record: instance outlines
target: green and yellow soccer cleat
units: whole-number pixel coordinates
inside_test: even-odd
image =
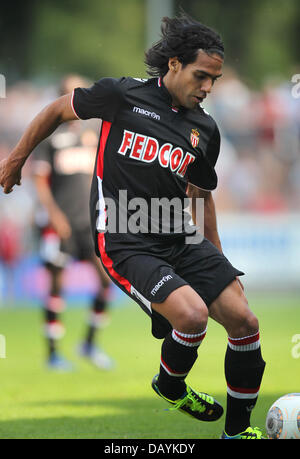
[[[152,381],[152,387],[156,393],[166,401],[172,405],[169,411],[178,410],[195,418],[202,421],[216,421],[222,416],[223,412],[223,407],[211,396],[207,394],[203,393],[197,392],[190,387],[186,385],[186,391],[180,399],[175,400],[171,400],[165,397],[159,390],[157,385],[158,375],[155,375]]]
[[[245,431],[233,436],[231,436],[227,435],[225,431],[223,433],[221,437],[219,438],[224,439],[264,439],[264,436],[263,438],[262,433],[259,428],[255,427],[256,428],[248,427]]]

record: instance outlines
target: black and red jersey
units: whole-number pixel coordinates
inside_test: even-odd
[[[110,217],[107,213],[106,202],[112,200],[116,203],[116,211],[120,216],[120,191],[124,191],[122,197],[126,196],[127,204],[134,202],[134,198],[140,198],[150,205],[147,217],[149,233],[159,237],[167,237],[159,230],[161,221],[154,222],[151,210],[151,200],[177,198],[183,201],[187,199],[186,192],[188,182],[206,190],[214,190],[217,184],[217,178],[214,168],[219,154],[220,138],[218,127],[210,115],[206,113],[200,105],[196,110],[179,109],[173,108],[171,96],[160,78],[153,78],[146,80],[127,78],[116,79],[103,77],[90,88],[75,88],[72,99],[73,109],[79,119],[101,118],[102,124],[90,200],[93,229],[97,232],[105,231],[105,226]],[[128,218],[135,213],[134,205],[130,205],[125,209]],[[167,238],[179,237],[172,224]],[[151,228],[156,228],[152,233]]]

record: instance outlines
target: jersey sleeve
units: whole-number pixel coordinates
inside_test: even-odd
[[[190,165],[188,172],[188,181],[194,185],[200,188],[208,191],[212,191],[217,187],[218,179],[217,175],[215,171],[215,166],[219,155],[220,149],[220,135],[219,130],[216,123],[212,135],[209,141],[205,152],[200,152],[200,155],[196,159],[193,164]]]
[[[116,114],[122,101],[121,79],[107,78],[102,78],[91,86],[90,88],[77,88],[73,91],[72,100],[72,107],[77,117],[83,120],[94,118],[100,118],[106,121],[113,122]]]
[[[220,133],[217,124],[215,124],[215,128],[212,136],[208,144],[206,153],[206,157],[210,165],[214,168],[216,164],[220,151]]]

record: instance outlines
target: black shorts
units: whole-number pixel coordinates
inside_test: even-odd
[[[206,239],[197,244],[186,244],[184,238],[180,238],[170,241],[160,241],[146,237],[126,236],[126,244],[118,235],[98,234],[98,246],[104,268],[115,284],[137,303],[152,319],[152,334],[157,338],[163,338],[172,328],[168,321],[151,308],[151,303],[162,303],[172,291],[184,285],[189,285],[198,293],[208,307],[217,298],[224,288],[238,276],[245,274],[233,267],[224,255],[210,242]]]
[[[46,266],[51,266],[59,268],[64,268],[71,259],[74,259],[82,261],[91,261],[95,255],[94,243],[91,232],[90,225],[85,228],[77,229],[73,227],[71,237],[65,240],[61,240],[55,231],[50,227],[43,228],[41,231],[40,244],[40,255],[43,262]]]

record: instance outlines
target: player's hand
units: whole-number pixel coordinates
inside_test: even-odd
[[[0,185],[3,189],[5,194],[8,194],[13,191],[13,187],[16,185],[21,185],[21,174],[22,166],[16,160],[12,160],[9,158],[5,158],[0,163]]]
[[[51,213],[50,217],[51,223],[56,232],[60,238],[61,239],[67,239],[71,237],[72,231],[70,224],[67,217],[66,216],[60,209],[56,209],[55,211]]]

